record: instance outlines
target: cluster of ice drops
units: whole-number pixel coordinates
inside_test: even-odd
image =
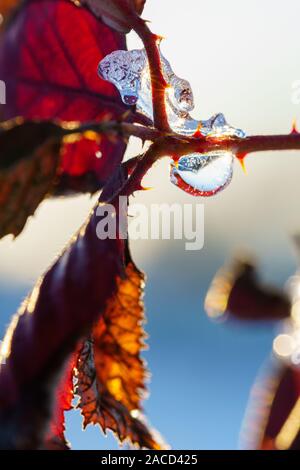
[[[227,123],[223,114],[219,113],[204,121],[200,121],[191,117],[190,113],[194,107],[193,93],[189,82],[175,75],[170,64],[161,53],[161,59],[163,74],[168,86],[166,90],[166,109],[170,127],[176,133],[187,136],[193,136],[198,130],[203,135],[217,138],[232,137],[244,138],[245,134],[242,130],[234,128]],[[99,76],[115,85],[120,93],[123,102],[127,105],[136,105],[138,110],[153,121],[153,115],[150,73],[145,49],[127,51],[121,50],[113,52],[105,57],[99,64],[98,70]],[[171,182],[185,191],[196,196],[210,196],[225,188],[230,183],[233,173],[234,155],[227,151],[216,151],[207,153],[194,153],[183,156],[177,161],[171,163]]]

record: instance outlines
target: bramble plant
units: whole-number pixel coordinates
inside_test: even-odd
[[[74,395],[78,396],[85,426],[98,423],[104,431],[112,430],[121,442],[127,440],[140,448],[160,449],[165,445],[142,417],[141,403],[148,374],[140,351],[144,348],[143,274],[134,264],[129,250],[126,225],[128,198],[142,189],[142,179],[155,162],[168,155],[171,159],[171,182],[193,196],[211,196],[222,190],[230,183],[234,158],[242,162],[252,152],[300,149],[300,136],[294,125],[291,134],[246,136],[244,132],[229,125],[221,113],[205,121],[192,118],[193,94],[189,82],[178,77],[160,50],[161,37],[151,31],[142,16],[145,0],[5,0],[1,5],[0,79],[6,84],[6,105],[3,106],[0,125],[0,237],[11,234],[16,238],[43,199],[71,193],[101,193],[88,219],[38,283],[13,318],[0,348],[0,449],[66,449],[64,412],[71,409]],[[260,420],[260,435],[255,436],[255,448],[300,448],[299,416],[300,369],[298,369],[299,303],[294,294],[290,298],[281,292],[261,286],[251,263],[237,262],[233,269],[222,270],[213,282],[206,299],[206,309],[211,317],[227,312],[242,319],[288,319],[292,333],[276,338],[274,348],[279,357],[284,356],[277,371],[271,399]],[[117,229],[116,237],[98,237],[99,208],[112,207],[116,210],[104,216],[107,224],[114,217]],[[123,159],[129,137],[133,136],[149,143],[146,152],[124,162]],[[143,42],[144,50],[126,51],[126,34],[133,29]],[[295,345],[289,355],[282,354],[282,343],[293,336]]]

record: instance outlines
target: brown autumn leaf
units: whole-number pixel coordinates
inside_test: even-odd
[[[15,120],[0,124],[0,238],[8,234],[18,235],[22,230],[29,216],[33,214],[39,204],[53,188],[59,164],[60,151],[63,131],[58,125],[48,122],[24,122],[20,120]]]
[[[160,449],[161,445],[156,440],[141,415],[141,400],[143,396],[147,374],[144,361],[140,358],[140,352],[144,347],[145,334],[143,329],[144,313],[142,299],[144,276],[129,259],[126,269],[126,277],[117,279],[117,292],[108,302],[105,312],[93,329],[91,339],[86,341],[81,352],[77,367],[77,382],[76,392],[80,397],[79,406],[84,417],[84,427],[90,424],[99,424],[104,432],[108,429],[116,433],[122,443],[126,439],[141,448]]]
[[[241,320],[279,320],[289,316],[291,307],[291,302],[287,295],[280,289],[275,287],[262,284],[259,278],[256,268],[253,263],[240,259],[236,259],[230,266],[221,268],[214,278],[207,293],[205,301],[205,309],[210,317],[218,317],[227,313]]]
[[[101,18],[105,24],[119,32],[128,33],[133,26],[132,22],[136,17],[142,13],[146,0],[81,0],[81,5],[87,5],[97,17]]]

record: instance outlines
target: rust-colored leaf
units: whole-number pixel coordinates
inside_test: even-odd
[[[144,421],[140,419],[141,413],[141,401],[145,387],[145,382],[147,375],[144,362],[140,356],[140,352],[144,345],[145,334],[143,329],[144,313],[141,297],[142,296],[144,279],[143,275],[129,259],[126,269],[126,277],[118,278],[116,294],[108,302],[105,311],[93,329],[91,340],[87,340],[81,352],[77,368],[78,372],[77,392],[80,397],[80,406],[84,419],[84,426],[91,424],[99,424],[105,433],[108,428],[116,433],[121,442],[126,439],[142,448],[158,449],[162,447],[156,440]]]
[[[242,260],[235,260],[231,266],[223,268],[218,272],[212,282],[205,299],[205,309],[210,317],[218,317],[226,313],[242,320],[277,320],[285,318],[289,316],[291,307],[291,303],[287,295],[281,290],[275,287],[263,285],[260,281],[255,267],[252,263]]]

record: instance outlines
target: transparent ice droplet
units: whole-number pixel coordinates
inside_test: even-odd
[[[218,112],[209,119],[205,121],[199,121],[200,126],[199,127],[200,133],[205,136],[218,137],[220,138],[225,137],[232,137],[245,138],[246,136],[245,132],[240,129],[230,126],[227,122],[223,114]]]
[[[226,137],[232,137],[245,138],[245,133],[241,130],[230,126],[222,113],[215,114],[207,120],[196,120],[189,113],[194,109],[194,101],[192,89],[188,81],[180,78],[175,74],[169,62],[160,52],[163,74],[168,87],[166,91],[166,107],[169,123],[173,131],[183,135],[192,136],[198,129],[203,136],[217,137],[219,138]],[[144,49],[127,51],[122,50],[113,52],[105,57],[99,64],[98,69],[99,76],[105,80],[109,81],[117,87],[121,95],[123,102],[128,105],[136,105],[138,110],[153,121],[153,113],[151,83],[149,67],[146,53]]]
[[[146,53],[144,49],[139,50],[125,51],[123,50],[115,51],[105,57],[99,64],[98,69],[98,73],[100,77],[114,84],[118,89],[124,103],[128,105],[136,105],[139,110],[151,119],[153,119],[152,96],[150,74]],[[184,116],[193,109],[194,105],[193,95],[191,87],[188,81],[182,79],[175,75],[169,62],[161,55],[162,69],[164,77],[168,85],[166,96],[167,113],[179,117]]]
[[[143,50],[139,50],[127,51],[121,50],[119,51],[115,51],[105,57],[98,65],[98,73],[100,77],[114,84],[119,91],[123,102],[128,105],[135,105],[138,101],[141,84],[141,74],[146,65],[146,57]]]
[[[175,119],[171,120],[170,124],[174,132],[184,135],[189,136],[193,136],[197,130],[205,137],[225,138],[230,137],[245,138],[246,136],[245,132],[228,124],[223,114],[221,113],[217,113],[207,120],[197,120],[192,118],[189,114],[183,118],[176,116]]]
[[[173,162],[171,166],[171,182],[186,192],[195,196],[212,196],[225,188],[230,182],[232,178],[233,172],[234,155],[230,152],[220,151],[214,151],[205,154],[195,153],[181,157],[177,162]]]

